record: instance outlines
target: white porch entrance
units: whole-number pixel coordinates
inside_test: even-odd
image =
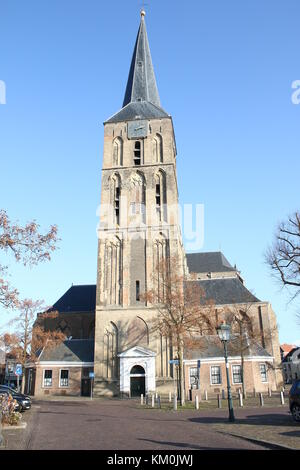
[[[137,346],[118,354],[120,361],[120,392],[121,392],[129,396],[137,396],[143,393],[143,394],[155,391],[155,359],[156,353],[146,348]]]

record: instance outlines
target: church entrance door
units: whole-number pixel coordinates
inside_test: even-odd
[[[137,397],[141,395],[141,394],[145,395],[145,371],[143,367],[137,365],[133,367],[132,368],[130,372],[130,396],[133,397]]]

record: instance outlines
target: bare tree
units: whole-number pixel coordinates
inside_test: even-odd
[[[65,335],[59,330],[47,330],[43,325],[44,318],[55,318],[59,314],[56,312],[47,312],[39,314],[39,320],[36,321],[37,314],[42,308],[44,302],[38,301],[33,301],[30,299],[26,299],[18,303],[19,314],[8,323],[9,327],[14,329],[14,333],[4,333],[0,338],[5,346],[6,352],[10,354],[18,363],[22,364],[23,372],[27,362],[35,361],[43,348],[51,348],[65,340]],[[23,374],[22,389],[24,392],[25,378],[25,374]]]
[[[300,212],[297,211],[285,221],[280,223],[275,234],[275,239],[272,246],[267,251],[265,257],[267,262],[276,278],[279,279],[282,286],[289,286],[293,288],[295,292],[291,298],[295,298],[300,292]]]
[[[30,266],[35,265],[43,261],[50,260],[51,254],[56,248],[58,240],[56,226],[51,226],[48,232],[44,234],[39,233],[39,225],[34,221],[22,226],[16,223],[12,223],[7,214],[4,210],[0,210],[0,249],[7,253],[11,253],[16,261]],[[18,306],[18,290],[12,287],[7,280],[8,272],[8,267],[0,262],[0,304],[6,308],[14,308]]]
[[[245,383],[245,357],[251,347],[251,344],[256,343],[260,344],[261,346],[265,348],[267,343],[273,340],[273,338],[276,333],[276,327],[267,331],[261,332],[260,328],[258,328],[251,312],[252,308],[255,304],[251,302],[243,304],[238,304],[232,301],[232,304],[225,307],[219,311],[219,315],[222,316],[226,323],[231,325],[232,338],[230,345],[231,350],[236,354],[241,357],[241,369],[242,391],[244,398],[246,394],[245,391],[246,388]],[[271,362],[268,366],[271,367]]]
[[[184,383],[183,358],[185,348],[191,348],[196,346],[196,338],[208,331],[212,331],[215,326],[213,322],[215,310],[213,306],[213,302],[206,302],[204,291],[194,282],[186,282],[184,276],[180,274],[181,270],[177,259],[173,258],[164,260],[158,264],[153,275],[154,288],[146,292],[143,296],[144,299],[156,307],[158,313],[153,319],[151,326],[151,331],[171,339],[172,345],[176,352],[179,370],[179,379],[180,401],[181,405],[185,403],[184,388]]]

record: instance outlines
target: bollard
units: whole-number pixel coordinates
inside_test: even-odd
[[[220,395],[218,393],[217,397],[218,401],[218,408],[222,408],[222,403]]]
[[[173,393],[169,392],[169,402],[173,401],[172,400],[172,394]]]
[[[158,404],[158,407],[161,408],[161,398],[159,394],[157,400]]]
[[[199,410],[199,399],[197,394],[195,397],[195,406],[196,410]]]
[[[283,391],[280,392],[281,405],[284,405],[285,404],[284,395]]]
[[[173,408],[175,412],[177,409],[177,396],[175,392],[173,402]]]
[[[243,407],[243,396],[241,392],[239,392],[239,406],[242,407]]]
[[[147,392],[146,397],[146,404],[148,407],[149,403],[149,395]]]
[[[259,393],[260,402],[260,406],[262,406],[263,408],[264,404],[264,399],[262,393]]]
[[[269,388],[268,392],[270,399],[272,396],[272,392],[270,388]]]
[[[205,392],[205,400],[208,401],[208,393],[206,389]]]
[[[152,394],[152,408],[156,407],[155,406],[155,396],[156,395]]]
[[[245,390],[243,395],[244,399],[247,399],[247,394],[246,390]]]
[[[158,398],[158,393],[156,391],[155,396],[156,401]]]
[[[256,398],[256,390],[254,387],[253,392],[253,397]]]
[[[141,395],[141,405],[145,404],[144,403],[144,398],[142,393]]]

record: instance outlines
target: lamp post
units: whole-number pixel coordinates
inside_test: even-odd
[[[233,407],[230,383],[229,374],[229,369],[228,356],[227,343],[230,339],[230,336],[231,330],[230,326],[226,324],[222,324],[217,328],[217,332],[220,339],[224,346],[224,353],[226,369],[227,384],[228,396],[229,419],[230,422],[234,422],[235,420]]]

